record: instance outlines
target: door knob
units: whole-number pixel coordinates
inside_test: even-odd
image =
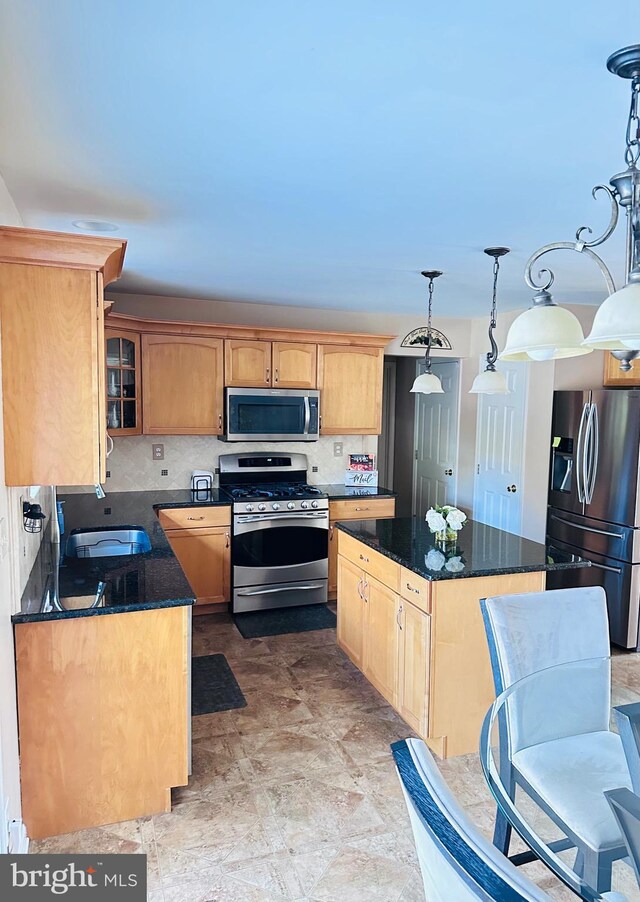
[[[511,493],[513,493],[517,492],[517,487],[515,484],[511,484],[513,485],[507,486],[507,491]]]
[[[453,474],[453,469],[445,469],[444,473],[448,476],[452,476]]]

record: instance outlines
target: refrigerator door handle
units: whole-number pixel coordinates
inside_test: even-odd
[[[550,519],[569,525],[575,528],[600,535],[621,539],[625,538],[623,533],[616,533],[582,525],[571,520],[566,519],[551,513]]]
[[[587,425],[587,432],[590,451],[590,466],[589,481],[585,490],[585,500],[588,505],[592,502],[595,486],[598,466],[599,452],[599,430],[598,413],[596,404],[592,402]]]
[[[583,440],[585,423],[588,413],[589,407],[589,403],[585,403],[583,409],[580,421],[578,435],[576,450],[576,483],[578,498],[579,502],[583,503],[585,499],[584,494],[583,484],[581,480],[581,475],[584,480],[585,470],[585,450]]]

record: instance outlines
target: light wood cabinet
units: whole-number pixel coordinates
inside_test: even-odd
[[[281,388],[315,388],[317,381],[317,346],[312,343],[290,342],[272,342],[256,340],[228,339],[225,343],[225,385],[230,387]]]
[[[315,389],[317,384],[317,345],[309,343],[275,342],[272,345],[272,386],[278,388],[302,388]]]
[[[229,602],[230,598],[230,554],[231,526],[184,529],[174,529],[166,531],[167,538],[196,596],[196,605],[193,613],[198,613],[197,606]]]
[[[225,340],[225,385],[232,387],[266,387],[271,385],[272,373],[271,350],[271,342],[265,341],[233,339]]]
[[[431,642],[431,620],[430,616],[402,598],[399,608],[399,622],[400,630],[398,668],[398,691],[397,708],[403,719],[421,736],[428,736],[429,688],[430,654]]]
[[[330,598],[335,598],[337,587],[338,539],[335,524],[340,520],[363,519],[375,519],[390,518],[395,516],[395,498],[391,497],[383,498],[360,496],[356,498],[329,502],[329,519],[328,566],[329,570],[328,587],[328,594]]]
[[[15,625],[16,670],[23,816],[29,836],[34,840],[92,827],[129,820],[171,810],[171,787],[186,785],[188,778],[190,712],[188,704],[190,605]]]
[[[141,397],[141,358],[140,337],[138,333],[105,328],[106,394],[106,406],[107,428],[111,436],[130,435],[142,435]]]
[[[382,413],[382,391],[384,358],[382,348],[329,345],[320,345],[318,351],[318,385],[320,392],[321,434],[377,434],[381,433]]]
[[[142,334],[143,387],[143,434],[174,434],[219,435],[223,430],[223,340],[215,338],[174,335]]]
[[[636,358],[631,361],[631,369],[626,372],[620,369],[620,361],[614,357],[610,352],[605,351],[604,356],[604,370],[603,383],[604,387],[631,387],[640,385],[640,357]]]
[[[106,430],[104,352],[104,308],[103,285],[119,276],[127,242],[27,229],[2,227],[0,231],[0,317],[2,321],[2,373],[4,412],[5,481],[7,485],[51,484],[66,485],[88,485],[104,481],[106,475],[105,456]]]
[[[363,594],[365,603],[364,648],[364,662],[363,671],[366,677],[391,705],[397,706],[398,666],[398,655],[400,626],[398,621],[400,601],[396,593],[372,577],[365,575]]]
[[[363,580],[363,570],[341,556],[338,560],[338,589],[340,601],[337,612],[337,628],[339,644],[346,652],[355,665],[362,669],[363,663],[364,615],[364,601],[362,592]]]
[[[369,680],[434,752],[443,758],[477,751],[482,721],[495,695],[486,636],[479,602],[480,598],[545,590],[545,572],[519,573],[454,580],[426,580],[337,529],[338,543],[338,579],[337,632],[338,644]]]

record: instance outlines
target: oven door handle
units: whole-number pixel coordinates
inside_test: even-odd
[[[256,522],[276,521],[296,519],[297,520],[328,519],[328,511],[320,511],[318,512],[310,512],[285,514],[243,515],[237,516],[237,523],[240,524]]]
[[[300,591],[308,591],[322,588],[321,584],[314,585],[302,585],[272,588],[255,590],[243,592],[239,591],[235,594],[242,597],[248,597],[262,595],[274,594],[283,592]]]

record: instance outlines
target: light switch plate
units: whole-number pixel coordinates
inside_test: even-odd
[[[152,458],[155,460],[164,460],[164,444],[152,444]]]

